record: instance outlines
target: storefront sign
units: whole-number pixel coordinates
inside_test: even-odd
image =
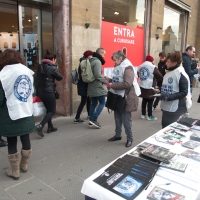
[[[113,67],[114,65],[113,61],[112,61],[111,57],[113,53],[119,50],[121,50],[132,63],[134,66],[138,66],[143,63],[144,51],[144,29],[141,27],[134,28],[132,27],[116,24],[102,21],[102,30],[101,47],[105,49],[106,53],[105,58],[106,62],[103,66],[104,68]]]

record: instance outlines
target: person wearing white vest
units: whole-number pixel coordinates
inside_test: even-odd
[[[8,158],[10,162],[11,168],[6,170],[6,175],[13,178],[13,179],[18,180],[20,176],[20,168],[22,172],[27,172],[28,168],[28,160],[30,156],[31,152],[31,146],[30,141],[29,134],[35,130],[35,126],[33,114],[33,100],[32,95],[34,91],[33,84],[33,76],[34,72],[25,66],[25,61],[22,57],[19,52],[11,49],[6,49],[0,56],[0,135],[7,137],[8,147]],[[19,136],[22,144],[21,155],[21,161],[20,159],[20,155],[17,149],[17,136]]]
[[[182,59],[181,53],[178,51],[176,51],[169,54],[166,59],[167,72],[164,77],[162,86],[161,91],[161,97],[160,95],[162,114],[162,128],[164,128],[174,122],[178,120],[179,117],[187,111],[187,107],[191,107],[191,99],[190,92],[189,87],[190,89],[190,83],[189,78],[184,69],[181,65]]]
[[[132,144],[133,137],[132,132],[132,123],[131,112],[137,111],[138,105],[138,96],[141,94],[139,86],[137,82],[137,74],[135,69],[133,65],[132,64],[121,51],[117,51],[119,52],[115,52],[112,56],[112,60],[114,61],[115,65],[114,69],[113,70],[112,82],[111,82],[107,84],[108,88],[110,88],[110,92],[120,95],[123,97],[127,94],[126,102],[126,106],[124,112],[114,111],[115,125],[115,133],[114,137],[111,138],[107,141],[111,142],[114,141],[121,140],[122,125],[123,123],[125,131],[127,138],[126,147],[130,147]]]
[[[163,76],[162,75],[159,71],[157,67],[152,63],[154,60],[154,58],[152,56],[148,55],[146,57],[146,61],[138,68],[138,72],[140,79],[140,80],[139,84],[141,89],[141,93],[140,97],[142,97],[142,112],[141,119],[146,119],[150,121],[153,121],[158,119],[152,115],[152,107],[154,99],[154,95],[160,91],[157,89],[155,89],[156,84],[156,80],[158,82],[162,80]],[[146,115],[146,107],[148,107],[148,115]]]

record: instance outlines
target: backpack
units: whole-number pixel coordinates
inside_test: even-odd
[[[71,82],[76,85],[77,85],[79,80],[78,77],[78,73],[76,69],[71,71],[71,77],[72,75]]]
[[[80,64],[81,72],[82,72],[81,75],[83,82],[88,83],[90,83],[94,81],[95,79],[94,75],[92,71],[91,66],[89,59],[84,59],[86,60],[82,60]]]

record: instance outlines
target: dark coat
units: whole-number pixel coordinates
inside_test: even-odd
[[[41,92],[54,92],[56,87],[55,80],[59,81],[63,79],[62,75],[60,74],[56,66],[50,60],[46,59],[44,59],[43,61],[42,59],[42,64],[38,66],[37,72],[36,76],[37,80],[36,90]],[[48,81],[47,79],[48,77]]]
[[[159,71],[162,75],[163,77],[165,75],[166,63],[165,61],[163,62],[160,61],[158,64],[158,69]],[[157,85],[159,88],[160,89],[162,85],[162,80],[158,81],[157,80]]]
[[[81,71],[80,64],[78,68],[78,72],[79,80],[77,86],[78,95],[81,96],[87,96],[87,91],[88,83],[83,82],[81,75]],[[84,58],[80,58],[80,63],[83,59],[84,61]]]
[[[146,89],[141,87],[140,90],[141,88],[141,93],[140,97],[142,97],[148,99],[152,99],[155,97],[152,95],[156,94],[154,90],[152,89]],[[153,87],[157,86],[156,85],[156,81],[158,82],[163,80],[163,76],[162,75],[159,71],[157,67],[155,67],[154,70],[153,75],[154,73],[154,80],[152,86]]]
[[[124,90],[125,88],[125,95],[127,95],[126,104],[126,112],[130,112],[137,111],[138,105],[138,97],[136,95],[135,90],[133,85],[134,75],[133,67],[131,66],[127,66],[124,72],[123,79],[125,81],[121,82],[113,82],[111,88],[115,90]],[[131,86],[131,90],[130,88]]]
[[[0,83],[0,135],[6,137],[10,137],[19,136],[23,135],[28,134],[34,131],[35,127],[34,117],[32,116],[23,118],[16,120],[12,120],[9,115],[8,110],[6,103],[5,93],[4,92],[1,82]]]
[[[182,60],[183,60],[182,64],[184,68],[190,79],[190,85],[192,88],[192,83],[191,79],[193,76],[193,75],[198,73],[198,69],[193,69],[191,68],[192,62],[191,58],[187,52],[183,53],[182,54]]]

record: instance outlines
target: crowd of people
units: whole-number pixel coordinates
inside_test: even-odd
[[[144,63],[137,67],[134,66],[122,51],[118,51],[114,52],[111,58],[113,62],[113,71],[111,77],[104,76],[102,67],[105,63],[104,59],[106,52],[103,48],[99,48],[94,52],[90,50],[85,51],[79,61],[78,76],[79,80],[77,86],[78,95],[81,95],[81,101],[74,119],[74,124],[80,124],[85,122],[81,118],[81,114],[85,105],[87,105],[88,126],[91,128],[101,128],[98,118],[106,104],[106,98],[108,91],[126,99],[126,105],[122,111],[114,110],[115,130],[115,135],[107,141],[111,142],[121,140],[122,136],[122,124],[124,127],[127,140],[125,147],[131,147],[133,139],[131,113],[138,110],[139,98],[142,97],[141,112],[141,119],[152,121],[158,120],[152,113],[161,101],[160,105],[162,112],[162,117],[161,124],[163,128],[174,122],[183,114],[188,115],[188,110],[191,106],[192,83],[195,75],[200,67],[195,60],[195,48],[189,45],[184,53],[177,51],[171,52],[166,56],[164,52],[160,52],[158,67],[154,65],[154,58],[150,55],[146,56]],[[8,146],[8,159],[12,168],[6,170],[6,175],[16,180],[20,178],[20,171],[27,172],[28,168],[28,160],[31,154],[31,144],[29,134],[35,130],[42,139],[44,136],[43,131],[44,125],[48,123],[47,134],[59,130],[52,124],[52,118],[56,111],[56,87],[55,80],[60,81],[64,78],[60,73],[56,65],[56,54],[47,50],[46,54],[38,67],[36,74],[36,80],[34,85],[33,76],[34,72],[25,66],[25,61],[18,51],[8,49],[0,53],[0,147]],[[37,95],[42,101],[46,109],[46,113],[40,123],[35,126],[32,103],[35,90]],[[88,58],[94,78],[93,81],[87,83],[83,81],[82,74],[81,63]],[[21,156],[17,149],[17,136],[19,136],[22,144]],[[3,141],[2,136],[8,139]],[[106,82],[99,81],[104,78]]]

